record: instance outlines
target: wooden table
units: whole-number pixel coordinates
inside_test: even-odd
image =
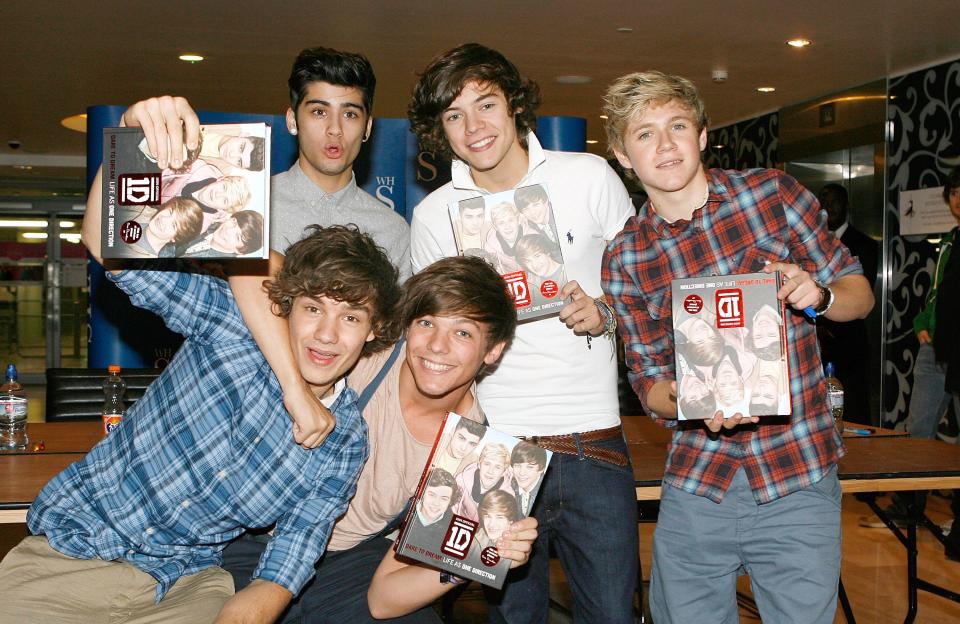
[[[27,509],[47,482],[71,463],[80,459],[103,437],[102,423],[98,421],[79,421],[56,423],[29,423],[27,430],[29,441],[27,451],[0,451],[0,523],[24,523]],[[31,450],[42,440],[45,448],[42,452]]]
[[[904,622],[908,624],[915,620],[918,605],[917,592],[922,589],[960,603],[960,594],[918,578],[916,531],[918,526],[924,526],[943,542],[942,531],[923,514],[915,513],[904,534],[888,517],[875,500],[878,492],[917,491],[960,488],[960,446],[933,440],[913,439],[889,430],[879,430],[869,435],[844,434],[847,455],[839,462],[838,475],[843,493],[858,494],[885,523],[906,549],[908,609]],[[663,473],[672,431],[657,424],[647,417],[623,417],[623,423],[635,476],[637,499],[641,501],[659,500]],[[855,618],[840,581],[840,601],[848,623],[855,624]]]

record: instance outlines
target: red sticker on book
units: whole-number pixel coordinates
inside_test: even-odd
[[[500,560],[500,556],[498,550],[493,546],[488,546],[481,551],[480,559],[483,564],[489,567],[495,566]]]
[[[141,237],[143,232],[142,227],[137,221],[131,220],[125,222],[120,226],[119,233],[120,238],[126,243],[131,244],[136,243]]]
[[[559,290],[556,282],[552,280],[546,280],[541,284],[540,288],[540,292],[543,297],[548,298],[553,298],[558,294]]]
[[[692,293],[684,299],[683,305],[685,312],[692,314],[696,314],[700,312],[703,306],[703,301],[701,297]]]

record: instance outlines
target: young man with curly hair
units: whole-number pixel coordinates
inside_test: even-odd
[[[446,207],[452,202],[535,184],[547,186],[568,277],[558,296],[569,300],[559,316],[522,324],[499,366],[478,385],[478,398],[493,427],[516,436],[536,436],[538,445],[556,451],[531,514],[539,520],[540,532],[528,565],[511,573],[502,593],[493,598],[493,621],[546,622],[548,607],[549,546],[554,546],[571,585],[576,621],[633,622],[632,603],[637,565],[636,503],[633,477],[620,427],[615,341],[599,337],[613,332],[613,317],[600,295],[600,264],[605,241],[613,238],[633,211],[628,194],[608,164],[597,156],[543,150],[534,133],[539,94],[536,84],[522,78],[517,68],[499,52],[478,44],[465,44],[441,54],[427,66],[414,90],[407,114],[422,148],[453,156],[452,181],[429,195],[416,207],[411,226],[411,258],[415,274],[439,258],[458,254]]]

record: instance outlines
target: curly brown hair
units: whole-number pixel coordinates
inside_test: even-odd
[[[355,224],[344,226],[309,226],[307,236],[287,249],[283,266],[274,279],[264,281],[264,287],[273,305],[274,313],[284,318],[289,316],[295,299],[302,296],[315,298],[324,296],[356,306],[369,306],[372,313],[372,328],[376,338],[364,345],[362,355],[369,355],[390,346],[399,338],[401,327],[396,311],[401,292],[398,282],[398,272],[385,253],[370,236],[360,232]]]
[[[526,149],[526,135],[536,129],[536,111],[540,103],[540,90],[536,83],[520,76],[518,68],[497,51],[477,43],[467,43],[452,49],[433,59],[421,75],[414,89],[408,109],[411,131],[417,136],[421,149],[434,152],[445,157],[453,156],[441,122],[441,115],[469,82],[476,82],[482,85],[493,85],[501,90],[514,117],[518,138]]]

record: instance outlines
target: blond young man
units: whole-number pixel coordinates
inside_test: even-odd
[[[835,467],[844,449],[824,400],[823,379],[813,325],[801,311],[809,306],[833,321],[864,317],[874,302],[858,263],[826,229],[826,217],[813,196],[791,178],[776,170],[705,171],[700,157],[707,140],[707,117],[696,87],[686,79],[651,71],[623,76],[608,89],[604,108],[609,146],[621,164],[642,183],[650,199],[607,247],[603,262],[603,289],[613,301],[625,346],[631,382],[650,415],[674,427],[677,411],[670,292],[672,278],[779,270],[786,279],[777,296],[788,304],[787,325],[793,406],[792,417],[757,424],[758,419],[720,411],[702,423],[681,423],[671,443],[654,546],[650,607],[657,623],[737,622],[736,578],[743,569],[750,575],[754,596],[765,622],[833,623],[840,561],[840,492]]]

